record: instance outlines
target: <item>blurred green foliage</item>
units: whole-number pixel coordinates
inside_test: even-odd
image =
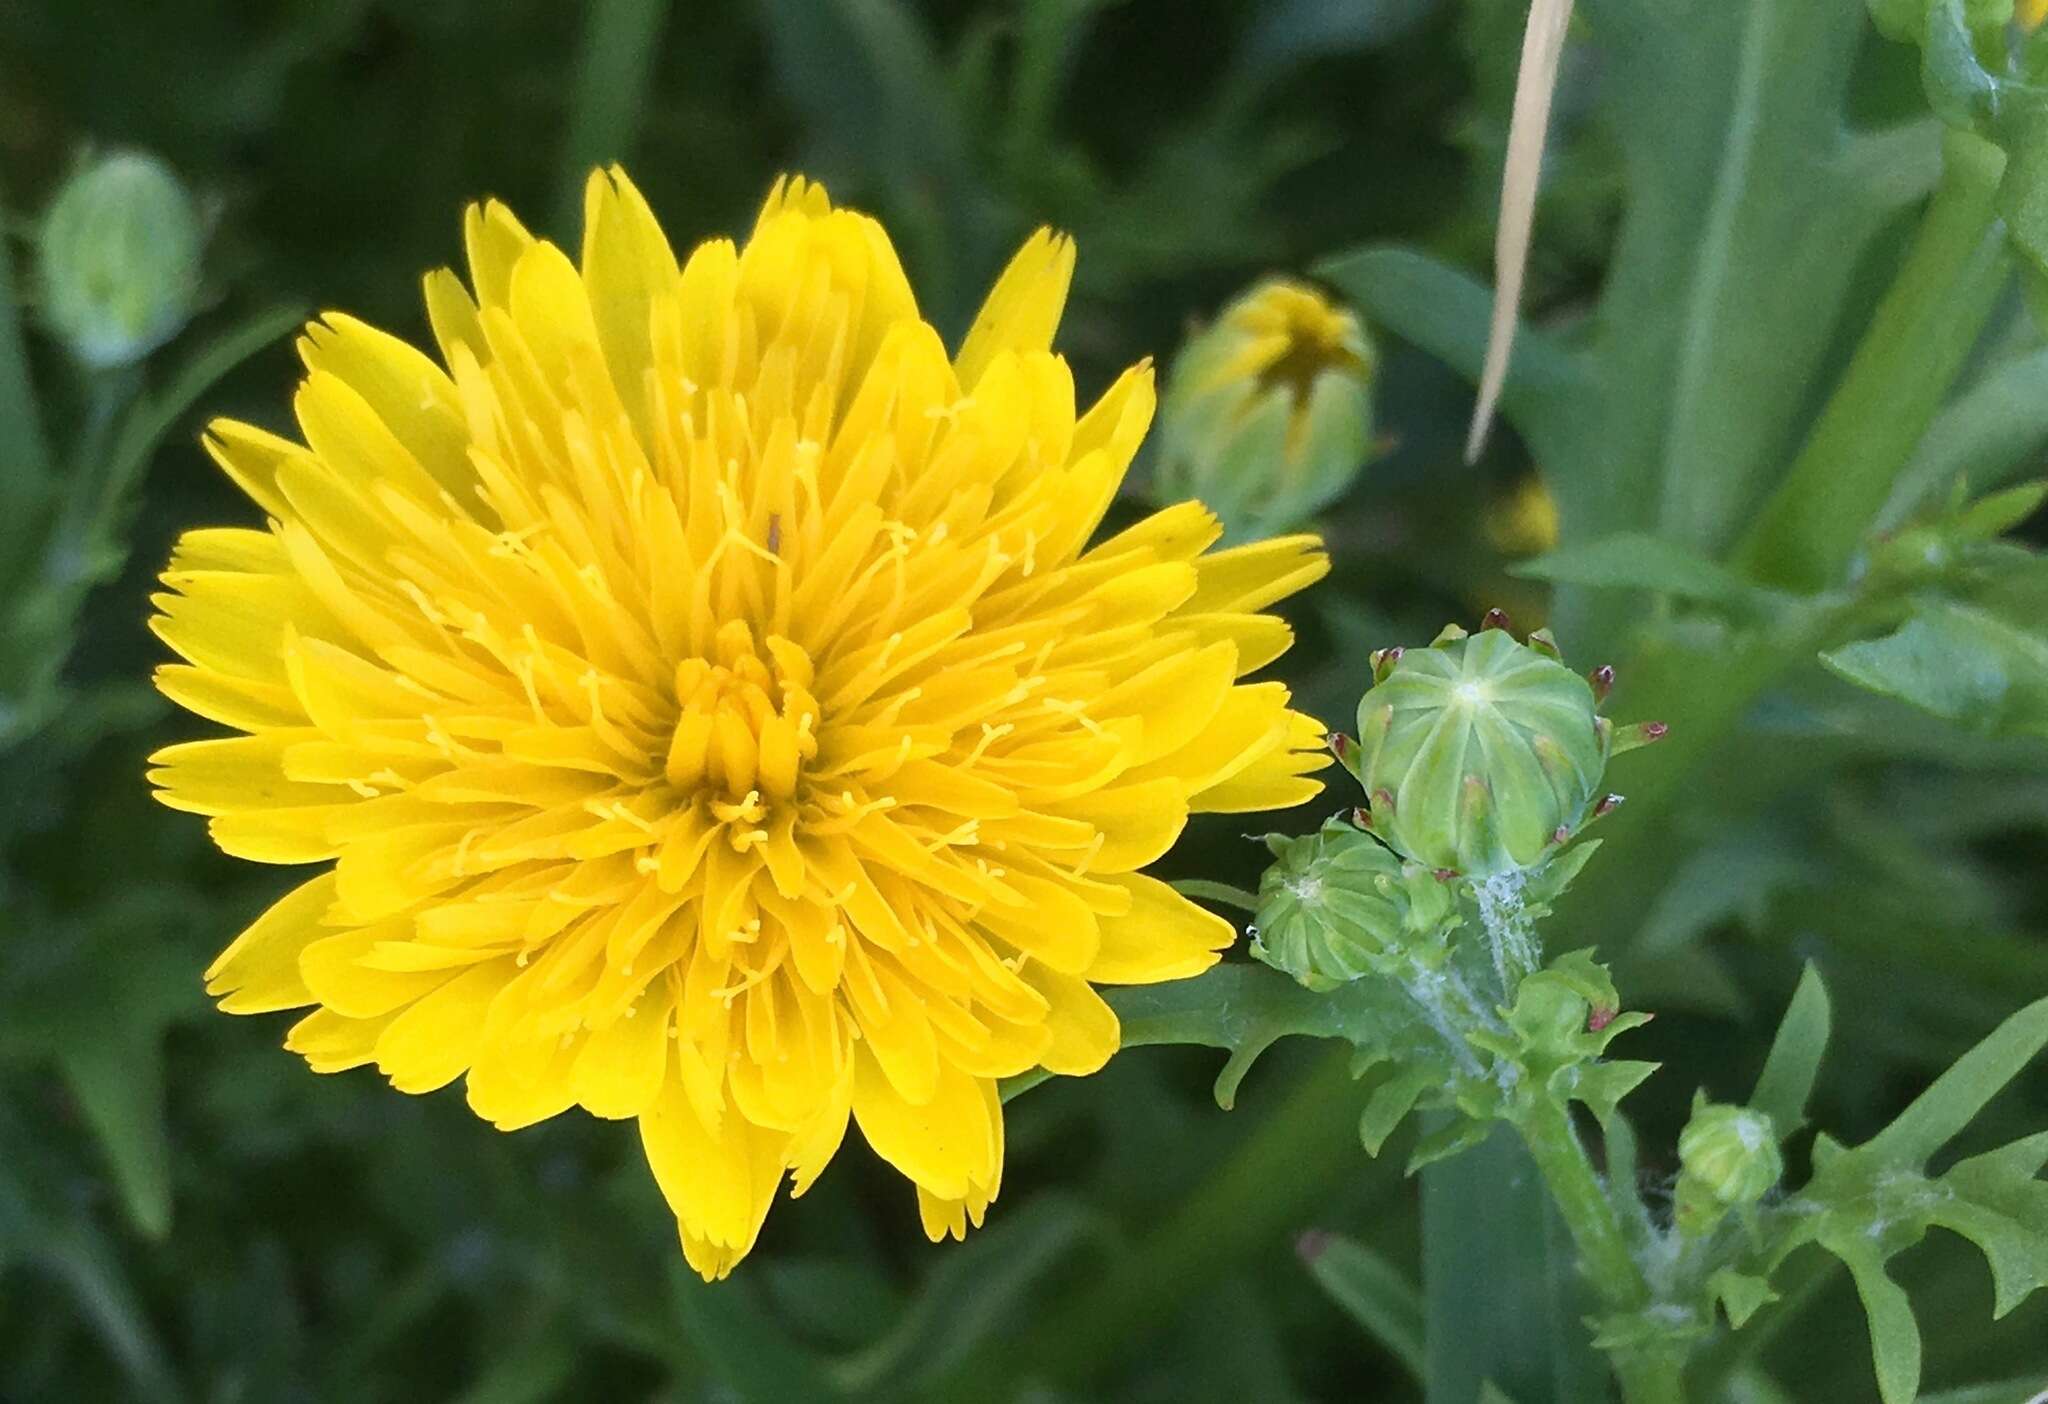
[[[424,333],[417,276],[457,258],[460,204],[491,192],[566,237],[584,168],[623,157],[678,243],[744,228],[774,172],[800,168],[889,223],[930,318],[956,336],[1008,251],[1042,221],[1076,234],[1081,264],[1061,342],[1086,392],[1141,355],[1161,357],[1256,276],[1317,273],[1364,312],[1381,352],[1375,422],[1394,442],[1323,523],[1338,567],[1294,613],[1302,641],[1278,670],[1319,716],[1348,717],[1373,649],[1500,603],[1623,668],[1616,715],[1671,719],[1673,742],[1616,768],[1633,801],[1559,917],[1601,945],[1631,1006],[1660,1016],[1624,1046],[1667,1070],[1628,1103],[1647,1147],[1673,1147],[1695,1085],[1724,1101],[1749,1088],[1806,960],[1827,972],[1835,1051],[1807,1115],[1853,1145],[1887,1124],[1946,1064],[2048,984],[2048,761],[2041,744],[2042,574],[1900,576],[1841,616],[1734,574],[1724,560],[1796,459],[1900,266],[1944,161],[1913,48],[1879,38],[1848,0],[1590,0],[1567,57],[1532,269],[1530,322],[1493,450],[1475,467],[1458,459],[1488,303],[1483,284],[1523,7],[1508,0],[989,0],[762,0],[739,6],[523,0],[25,0],[0,10],[1,277],[0,490],[0,1400],[1002,1399],[1033,1383],[1060,1397],[1174,1401],[1417,1398],[1468,1404],[1487,1365],[1520,1404],[1590,1397],[1567,1268],[1516,1247],[1557,1235],[1512,1157],[1493,1143],[1403,1183],[1412,1131],[1369,1161],[1347,1056],[1294,1040],[1250,1061],[1305,1016],[1247,983],[1219,1111],[1212,1051],[1144,1047],[1087,1082],[1049,1084],[1013,1102],[1004,1198],[966,1246],[925,1245],[903,1187],[855,1144],[722,1287],[689,1276],[631,1134],[575,1115],[501,1137],[448,1093],[410,1100],[365,1073],[318,1079],[278,1048],[284,1020],[211,1014],[197,972],[281,886],[277,874],[227,862],[143,792],[141,756],[189,730],[151,700],[144,597],[177,529],[254,518],[192,444],[201,409],[283,428],[295,363],[275,338],[298,309],[339,306],[409,337]],[[50,333],[25,273],[39,214],[83,150],[123,146],[161,155],[211,211],[204,305],[186,332],[132,373],[83,372]],[[1885,406],[1890,470],[1863,475],[1879,525],[1933,531],[1960,475],[1979,493],[2036,471],[2048,442],[2048,351],[1998,250],[1893,314],[1905,330],[1956,327],[1943,382]],[[2012,1404],[2048,1381],[2048,1311],[2037,1299],[1994,1329],[1982,1261],[1938,1236],[1891,1264],[1921,1314],[1929,1389]],[[1871,1399],[1870,1353],[1847,1276],[1811,1271],[1809,1289],[1706,1363],[1733,1398]],[[1561,505],[1563,547],[1515,576],[1482,530],[1485,508],[1537,472]],[[1226,819],[1193,828],[1168,867],[1252,887],[1267,853]],[[1966,1155],[2042,1127],[2048,1092],[2037,1070],[1982,1117]],[[1183,1041],[1172,988],[1124,1008],[1132,1043]],[[1675,1153],[1643,1151],[1652,1199],[1676,1181]]]

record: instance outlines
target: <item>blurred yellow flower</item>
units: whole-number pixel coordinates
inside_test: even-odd
[[[1539,474],[1529,473],[1491,501],[1483,514],[1483,528],[1490,543],[1504,556],[1518,558],[1544,554],[1557,548],[1560,530],[1559,511],[1554,497]]]
[[[165,694],[242,735],[169,747],[152,758],[164,802],[205,815],[222,850],[256,862],[333,864],[264,913],[208,971],[208,989],[237,1014],[311,1006],[286,1041],[319,1072],[373,1063],[402,1091],[427,1092],[465,1075],[470,1107],[508,1131],[569,1109],[636,1120],[693,1267],[717,1278],[749,1250],[784,1174],[801,1194],[835,1153],[851,1115],[874,1150],[915,1183],[927,1234],[963,1236],[998,1192],[1004,1148],[997,1079],[1034,1069],[1085,1075],[1117,1048],[1118,1022],[1094,986],[1184,978],[1211,964],[1233,930],[1138,870],[1168,850],[1191,813],[1291,806],[1317,793],[1321,730],[1276,683],[1238,682],[1289,646],[1288,627],[1260,609],[1323,575],[1327,559],[1309,536],[1214,553],[1215,520],[1188,502],[1088,548],[1152,415],[1152,372],[1137,366],[1080,415],[1066,362],[1049,351],[1073,266],[1070,242],[1042,231],[1013,259],[954,357],[921,317],[885,231],[799,178],[775,186],[744,248],[714,239],[679,264],[643,199],[616,169],[589,181],[580,267],[493,202],[465,217],[472,292],[445,269],[425,281],[439,361],[340,313],[307,328],[295,410],[303,445],[225,420],[210,426],[208,449],[269,517],[267,529],[194,529],[177,544],[153,627],[186,662],[160,669]]]
[[[2018,15],[2021,26],[2029,32],[2039,29],[2048,18],[2048,0],[2019,0]]]
[[[1292,532],[1346,491],[1371,456],[1373,351],[1356,316],[1304,283],[1272,277],[1232,301],[1215,323],[1191,336],[1173,364],[1165,401],[1155,494],[1164,502],[1196,497],[1217,512],[1232,542]]]

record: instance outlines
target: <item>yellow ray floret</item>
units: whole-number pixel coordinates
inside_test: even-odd
[[[446,271],[425,282],[437,357],[337,313],[306,329],[295,441],[221,421],[206,447],[270,519],[265,530],[195,529],[177,544],[153,626],[183,660],[158,672],[166,695],[237,734],[160,751],[151,774],[166,804],[206,815],[223,850],[259,862],[332,864],[262,915],[208,971],[208,988],[231,1013],[311,1007],[286,1040],[319,1072],[373,1063],[402,1091],[426,1092],[462,1077],[476,1113],[509,1130],[575,1107],[636,1122],[693,1267],[716,1278],[747,1252],[785,1175],[800,1194],[837,1150],[849,1122],[914,1184],[927,1233],[962,1235],[998,1193],[1004,1150],[996,1080],[1036,1068],[1085,1075],[1117,1048],[1117,1020],[1095,987],[1183,978],[1212,964],[1232,929],[1138,870],[1172,845],[1190,813],[1288,806],[1316,793],[1321,733],[1277,684],[1239,681],[1287,647],[1286,626],[1258,611],[1324,573],[1319,544],[1297,537],[1212,554],[1214,519],[1190,502],[1089,547],[1152,417],[1152,371],[1136,366],[1084,413],[1052,341],[1073,264],[1068,240],[1034,235],[999,281],[956,358],[924,320],[883,229],[799,178],[776,185],[744,247],[712,240],[678,261],[638,191],[615,169],[590,180],[580,266],[493,202],[467,213],[468,286]]]

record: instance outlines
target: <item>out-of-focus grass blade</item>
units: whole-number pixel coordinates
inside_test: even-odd
[[[1571,1244],[1524,1149],[1505,1128],[1497,1127],[1485,1142],[1459,1155],[1429,1165],[1421,1172],[1422,1190],[1427,1373],[1426,1397],[1430,1404],[1469,1404],[1489,1379],[1522,1404],[1569,1404],[1606,1397],[1608,1373],[1581,1321],[1586,1312]]]
[[[1312,1233],[1303,1235],[1296,1247],[1307,1269],[1332,1300],[1373,1339],[1389,1350],[1418,1382],[1425,1378],[1424,1310],[1420,1289],[1407,1276],[1377,1253],[1354,1240],[1339,1235]]]
[[[661,35],[671,0],[588,0],[565,147],[556,222],[558,235],[571,238],[581,219],[584,182],[593,167],[628,158],[642,125]]]
[[[495,1363],[475,1384],[451,1400],[449,1404],[541,1404],[545,1401],[562,1398],[575,1365],[575,1353],[566,1339],[559,1333],[549,1332],[528,1339],[518,1350]]]
[[[744,1277],[707,1285],[676,1254],[669,1271],[671,1300],[696,1359],[737,1399],[746,1404],[783,1404],[787,1401],[827,1401],[846,1397],[825,1373],[821,1362],[791,1338],[763,1307],[751,1283]]]
[[[127,1212],[139,1231],[149,1238],[160,1239],[169,1231],[171,1216],[168,1139],[165,1124],[162,1062],[158,1031],[149,1027],[142,1038],[110,1041],[104,1037],[72,1042],[59,1050],[58,1061],[67,1084],[106,1155]]]
[[[892,1332],[835,1372],[850,1394],[899,1397],[918,1383],[940,1379],[1005,1325],[1017,1325],[1034,1289],[1048,1271],[1102,1230],[1102,1218],[1079,1204],[1059,1199],[1039,1199],[971,1237],[965,1245],[949,1249]]]
[[[13,501],[12,494],[27,489],[40,489],[50,473],[51,459],[30,374],[11,253],[6,237],[0,235],[0,458],[8,465],[0,477],[0,500]],[[4,225],[7,207],[0,202],[0,225]]]

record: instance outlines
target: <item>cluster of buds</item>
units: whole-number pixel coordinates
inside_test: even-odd
[[[1274,834],[1265,839],[1275,859],[1261,881],[1258,910],[1251,930],[1253,955],[1315,990],[1327,990],[1369,974],[1400,975],[1408,962],[1438,963],[1446,949],[1444,938],[1457,921],[1451,888],[1434,872],[1402,859],[1340,817],[1329,820],[1319,832],[1298,839]]]
[[[201,286],[202,222],[191,198],[164,163],[143,153],[119,152],[85,161],[60,189],[41,220],[37,268],[43,319],[76,359],[90,369],[105,370],[133,364],[177,334],[197,311]]]
[[[1617,729],[1599,710],[1615,678],[1606,666],[1582,677],[1564,665],[1553,639],[1541,629],[1518,642],[1509,631],[1505,613],[1490,611],[1476,635],[1451,625],[1425,650],[1386,649],[1371,656],[1374,683],[1358,704],[1359,738],[1334,734],[1331,749],[1366,791],[1365,823],[1396,855],[1432,869],[1477,880],[1539,868],[1591,821],[1618,806],[1621,796],[1603,793],[1600,785],[1610,756],[1659,739],[1666,731],[1658,722]]]
[[[1356,316],[1303,283],[1276,278],[1259,284],[1227,307],[1216,323],[1190,337],[1173,363],[1161,409],[1160,451],[1154,493],[1163,501],[1200,500],[1219,516],[1228,540],[1247,541],[1292,532],[1344,493],[1366,463],[1372,448],[1374,353]]]

